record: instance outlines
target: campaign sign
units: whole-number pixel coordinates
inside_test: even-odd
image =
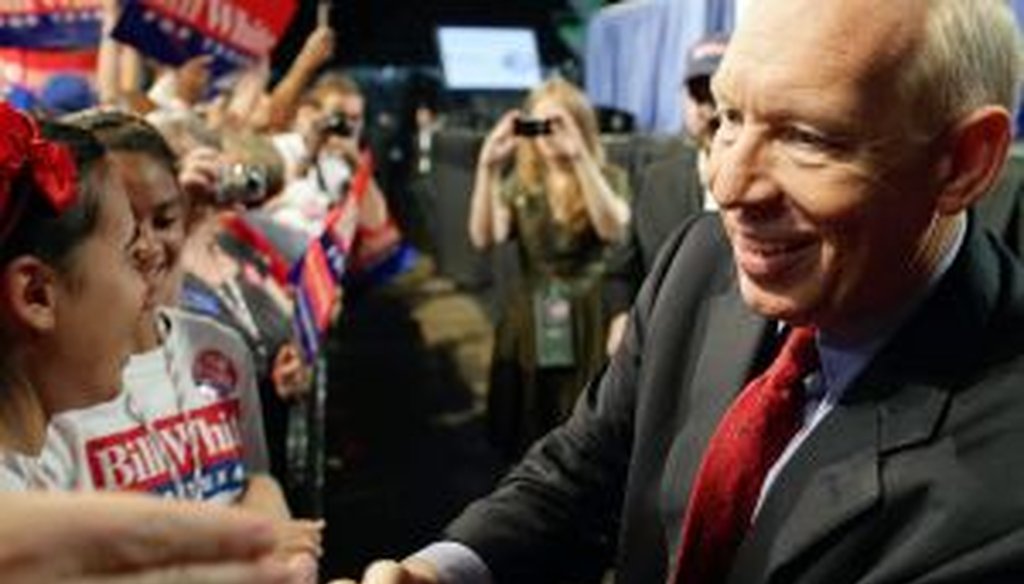
[[[102,15],[101,0],[0,0],[0,47],[12,47],[38,49],[78,49],[96,47],[100,41]]]
[[[9,48],[0,48],[0,76],[5,80],[31,90],[37,91],[44,87],[49,78],[56,74],[76,74],[89,79],[97,69],[98,54],[95,48],[79,50],[64,50]]]
[[[295,311],[293,325],[306,363],[312,363],[320,350],[322,339],[329,325],[330,316],[339,293],[339,285],[332,275],[332,270],[324,246],[323,238],[317,238],[311,242],[297,268],[294,279],[296,284]]]
[[[360,206],[367,192],[373,174],[374,162],[369,152],[364,152],[346,195],[336,207],[326,217],[321,235],[311,241],[303,257],[296,266],[292,279],[296,286],[296,293],[294,327],[304,356],[308,363],[312,363],[320,349],[322,339],[326,333],[335,303],[340,294],[342,281],[346,275],[348,262],[356,240]]]
[[[122,14],[113,32],[114,38],[138,48],[142,53],[175,67],[196,56],[209,55],[213,57],[212,71],[215,76],[251,64],[270,53],[286,30],[296,10],[295,0],[127,0],[123,6]]]

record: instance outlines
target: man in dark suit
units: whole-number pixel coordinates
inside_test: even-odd
[[[1020,66],[1018,35],[1012,15],[1001,0],[777,0],[752,4],[713,83],[721,124],[711,150],[709,185],[722,211],[692,220],[669,241],[638,296],[623,346],[565,424],[540,441],[493,495],[470,506],[447,530],[449,540],[403,561],[372,566],[368,583],[554,582],[600,564],[604,558],[576,553],[604,537],[617,542],[614,567],[620,584],[1024,582],[1024,295],[1024,273],[1008,250],[982,228],[967,210],[989,189],[1006,158]]]

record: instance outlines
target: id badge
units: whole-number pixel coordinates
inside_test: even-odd
[[[537,363],[539,367],[572,367],[575,362],[573,343],[573,323],[572,306],[564,287],[556,283],[552,283],[534,292],[533,307],[537,353]]]

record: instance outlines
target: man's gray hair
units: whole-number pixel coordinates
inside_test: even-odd
[[[930,0],[923,40],[903,79],[904,96],[910,98],[915,114],[922,116],[917,127],[929,132],[939,132],[969,111],[987,105],[1001,105],[1013,114],[1017,108],[1022,70],[1020,35],[1011,9],[1006,0]]]

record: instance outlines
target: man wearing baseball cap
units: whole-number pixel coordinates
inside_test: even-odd
[[[717,69],[727,46],[728,36],[719,33],[701,39],[687,51],[685,74],[681,88],[684,117],[683,133],[686,139],[668,155],[644,168],[637,192],[632,201],[632,219],[625,239],[614,249],[606,279],[606,308],[611,317],[609,321],[606,348],[609,355],[615,353],[626,327],[627,312],[662,243],[681,222],[707,208],[713,208],[713,199],[705,194],[704,164],[714,127],[715,106],[710,89],[710,79]]]
[[[712,132],[715,105],[710,89],[710,78],[717,70],[728,43],[728,36],[723,33],[718,33],[699,40],[688,52],[683,90],[684,108],[684,127],[686,134],[700,145],[708,141]]]

